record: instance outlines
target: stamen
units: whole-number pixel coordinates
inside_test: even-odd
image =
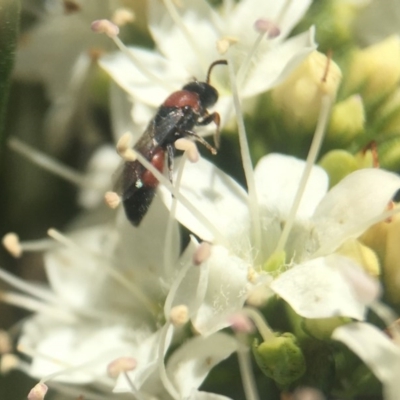
[[[20,364],[20,360],[19,359],[16,355],[12,354],[3,354],[1,358],[0,365],[0,371],[2,374],[6,374],[13,370],[17,369],[18,368]]]
[[[164,358],[166,352],[168,348],[167,342],[169,342],[168,338],[173,332],[173,325],[167,322],[161,330],[160,339],[158,352],[158,356],[159,370],[160,378],[165,388],[174,400],[180,400],[181,397],[171,382],[167,375],[165,367]]]
[[[106,19],[102,19],[100,20],[96,20],[91,23],[91,28],[93,32],[98,33],[103,33],[110,37],[111,38],[115,38],[119,33],[119,28],[117,25]]]
[[[70,239],[61,233],[54,229],[48,229],[48,235],[53,238],[53,239],[70,248],[75,249],[91,257],[98,259],[100,264],[110,276],[122,286],[126,288],[135,298],[138,301],[147,309],[147,311],[153,315],[157,314],[158,310],[139,288],[138,288],[130,281],[116,270],[109,266],[109,263],[111,266],[114,261],[103,254],[98,254],[91,251],[80,246]]]
[[[194,265],[198,266],[202,264],[206,261],[208,260],[211,255],[211,251],[212,247],[210,243],[206,242],[202,242],[197,248],[194,253],[193,257],[193,261]]]
[[[249,353],[249,347],[246,342],[247,335],[238,333],[236,335],[238,342],[238,347],[237,352],[243,387],[245,394],[246,400],[259,400],[259,398],[255,381],[252,369],[252,365],[251,359]]]
[[[238,333],[250,334],[253,333],[255,329],[254,325],[249,317],[242,313],[237,313],[235,314],[229,318],[231,329]]]
[[[102,188],[94,183],[88,180],[80,173],[62,164],[43,153],[24,143],[13,136],[8,142],[9,147],[18,153],[22,155],[35,164],[57,176],[58,176],[74,184],[79,187],[90,187],[96,190],[102,190]]]
[[[74,315],[66,310],[43,303],[27,296],[22,295],[12,292],[0,291],[0,301],[22,308],[27,310],[45,314],[62,322],[67,323],[73,323],[77,321]]]
[[[121,373],[131,371],[135,369],[137,365],[137,361],[133,358],[129,357],[120,357],[109,364],[107,368],[107,372],[108,376],[114,379],[116,379]]]
[[[42,300],[46,302],[52,303],[60,306],[60,302],[59,302],[58,298],[49,291],[35,285],[33,285],[24,280],[17,277],[0,268],[0,279],[7,283],[15,288]]]
[[[128,132],[125,133],[125,134],[121,136],[117,143],[116,148],[117,152],[125,161],[132,162],[136,160],[136,156],[134,151],[131,148],[133,144],[132,141],[132,135]]]
[[[232,93],[238,128],[240,146],[243,169],[244,169],[249,196],[248,197],[248,204],[252,222],[255,250],[256,251],[261,249],[261,231],[259,206],[257,196],[255,184],[254,173],[251,158],[249,146],[246,133],[240,100],[236,84],[236,79],[233,67],[233,63],[230,59],[228,62],[228,67]],[[259,257],[260,253],[253,255]]]
[[[0,330],[0,354],[4,354],[12,352],[12,344],[10,336],[7,331],[3,330]]]
[[[187,306],[185,305],[179,305],[174,307],[173,307],[170,312],[169,319],[172,324],[177,327],[183,326],[184,325],[188,322],[189,318],[189,311]]]
[[[134,22],[136,18],[134,13],[132,9],[126,8],[118,8],[114,13],[112,17],[112,22],[118,26],[123,26],[129,23],[130,23]]]
[[[262,337],[263,341],[266,342],[274,338],[275,338],[273,332],[267,324],[263,316],[258,310],[254,308],[245,307],[242,309],[242,313],[251,319],[257,328],[258,331]]]
[[[34,386],[29,393],[27,397],[28,400],[43,400],[48,390],[48,387],[43,383],[40,382]]]
[[[153,174],[155,178],[169,190],[183,206],[189,210],[192,214],[194,216],[214,235],[216,241],[224,245],[228,245],[227,240],[211,222],[202,214],[198,211],[196,207],[173,186],[152,164],[139,153],[135,152],[137,158],[142,165]]]
[[[292,205],[286,222],[278,242],[275,253],[283,252],[291,230],[294,224],[296,215],[302,198],[306,188],[307,183],[316,160],[323,140],[329,118],[331,108],[332,100],[328,95],[323,95],[321,102],[321,108],[314,136],[307,158],[306,163],[295,198]]]
[[[190,162],[195,163],[199,161],[200,155],[197,148],[196,144],[192,141],[188,139],[184,138],[181,138],[175,141],[174,145],[177,149],[185,152],[187,156],[187,158]]]
[[[4,236],[4,238],[3,236],[2,243],[5,248],[13,257],[17,258],[21,257],[22,253],[22,248],[20,244],[18,235],[14,233],[9,233]]]
[[[267,34],[267,38],[271,39],[275,38],[280,35],[280,30],[278,25],[272,21],[271,20],[263,19],[258,19],[254,24],[254,29],[259,33]]]
[[[109,191],[105,193],[104,199],[107,205],[112,209],[114,209],[118,207],[121,202],[121,197],[115,192]]]
[[[236,44],[239,40],[238,38],[230,36],[225,36],[223,37],[217,41],[216,45],[218,53],[222,55],[226,53],[232,45]]]
[[[17,234],[13,233],[8,233],[2,238],[2,243],[5,248],[13,257],[17,258],[21,257],[22,254],[27,251],[31,251],[35,252],[37,251],[42,252],[50,249],[55,246],[51,241],[47,240],[28,241],[20,242]]]
[[[173,235],[174,235],[173,231],[175,224],[175,219],[177,204],[177,198],[173,196],[167,224],[166,231],[164,247],[164,267],[166,272],[166,276],[173,276],[173,272],[175,267],[176,259],[173,259],[172,245]],[[178,192],[181,183],[187,156],[185,152],[180,161],[177,176],[175,180],[175,187]]]
[[[289,7],[292,2],[292,0],[286,0],[276,20],[277,24],[281,25],[283,19]]]
[[[176,25],[181,31],[186,39],[189,45],[193,50],[193,51],[198,57],[199,64],[202,66],[204,73],[207,69],[206,61],[204,57],[200,57],[203,53],[194,38],[189,31],[185,25],[172,0],[163,0],[164,4],[168,11],[172,19]]]

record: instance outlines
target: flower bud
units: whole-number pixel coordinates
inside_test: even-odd
[[[345,82],[345,93],[351,93],[360,92],[366,102],[377,102],[392,91],[400,80],[400,40],[397,35],[393,35],[378,43],[364,49],[355,51],[350,63]]]
[[[387,225],[386,249],[384,263],[383,267],[384,271],[384,279],[386,294],[389,300],[395,304],[400,304],[400,270],[399,266],[400,254],[400,215],[396,215]]]
[[[344,177],[358,169],[358,164],[356,158],[350,153],[344,150],[332,150],[324,155],[324,157],[320,160],[319,165],[328,173],[329,177],[330,187],[332,187],[342,180]]]
[[[380,128],[379,131],[380,134],[390,134],[397,131],[400,124],[400,88],[398,88],[387,98],[383,104],[379,109],[377,114],[374,119],[375,119]]]
[[[301,377],[306,372],[306,365],[302,350],[297,343],[296,337],[290,333],[284,333],[281,335],[277,336],[272,339],[259,344],[257,338],[253,344],[253,354],[258,365],[265,375],[275,380],[280,385],[289,385]]]
[[[334,100],[341,78],[341,72],[336,63],[323,54],[316,51],[314,51],[279,85],[272,90],[272,98],[275,108],[281,113],[280,118],[282,118],[287,128],[299,132],[299,129],[306,131],[314,128],[320,111],[322,97],[327,94]]]
[[[400,137],[396,136],[391,137],[385,140],[379,144],[379,161],[382,168],[394,171],[398,171],[400,168]]]
[[[341,246],[337,251],[338,253],[351,259],[364,269],[369,275],[377,277],[380,275],[380,266],[378,258],[375,252],[370,248],[359,241],[354,239],[350,239],[345,242]]]
[[[326,139],[328,143],[334,145],[331,147],[341,147],[346,145],[363,132],[365,120],[365,116],[362,98],[358,95],[354,95],[338,103],[336,103],[332,109],[331,117],[328,128]]]

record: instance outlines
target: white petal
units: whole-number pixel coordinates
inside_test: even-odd
[[[241,89],[241,94],[246,97],[250,97],[268,90],[275,86],[286,78],[290,73],[295,68],[306,58],[306,56],[316,49],[316,45],[314,41],[314,29],[310,27],[310,30],[287,40],[281,44],[277,44],[263,53],[250,71],[244,85]]]
[[[363,323],[352,323],[337,328],[333,333],[332,338],[342,342],[348,346],[372,371],[384,386],[383,390],[385,400],[398,400],[400,391],[400,348],[393,343],[388,336],[371,324]]]
[[[193,390],[188,400],[231,400],[231,399],[225,396],[220,395],[213,393],[205,392],[194,390]]]
[[[188,341],[177,349],[172,355],[168,361],[167,368],[167,373],[171,380],[175,385],[183,399],[191,395],[193,389],[197,389],[204,380],[212,368],[220,362],[230,356],[237,348],[237,341],[232,337],[223,333],[217,333],[206,338],[201,337],[197,337]]]
[[[182,268],[174,282],[172,284],[164,306],[164,313],[167,319],[173,306],[184,305],[188,307],[189,312],[189,316],[192,316],[198,309],[205,296],[208,282],[208,270],[207,265],[193,265],[193,259],[194,253],[199,243],[191,236],[191,240],[185,251],[179,261]],[[177,278],[182,279],[178,282],[175,282]],[[185,273],[183,277],[181,277],[181,273]]]
[[[241,232],[247,230],[244,221],[248,220],[248,211],[246,203],[247,199],[247,194],[233,179],[217,168],[211,163],[202,158],[196,163],[185,162],[183,176],[179,189],[180,193],[190,201],[195,208],[219,230],[221,234],[228,237],[233,235],[239,231]],[[216,239],[212,232],[198,220],[196,216],[189,211],[182,205],[178,203],[176,214],[176,218],[191,231],[204,240],[214,242]],[[171,194],[166,188],[160,187],[164,202],[169,206],[171,205]],[[178,172],[179,166],[175,166],[174,170]]]
[[[195,329],[203,335],[207,335],[229,326],[229,317],[233,314],[241,310],[245,301],[247,294],[247,283],[248,265],[241,259],[229,253],[228,250],[220,246],[213,246],[211,255],[206,263],[209,270],[207,291],[205,297],[192,321]],[[206,267],[203,264],[201,268]]]
[[[78,384],[94,382],[97,377],[106,377],[107,364],[119,357],[132,355],[135,350],[134,343],[126,341],[126,328],[122,326],[113,326],[105,327],[100,324],[61,325],[52,319],[37,316],[27,322],[24,326],[22,335],[19,341],[21,347],[38,354],[33,358],[29,371],[30,375],[37,378],[68,369],[73,366],[78,366],[88,363],[87,367],[68,372],[53,379],[58,381]],[[137,337],[145,337],[143,332],[136,330]]]
[[[168,87],[163,86],[160,82],[155,81],[151,81],[146,77],[136,68],[134,64],[125,54],[118,52],[107,54],[100,58],[99,64],[103,69],[109,73],[116,83],[129,93],[131,97],[154,107],[159,107],[166,98],[174,90],[181,89],[182,83],[190,79],[189,75],[181,66],[166,59],[153,51],[130,47],[129,50],[136,58],[140,59],[143,64],[149,71],[168,84]]]
[[[261,159],[258,163],[255,170],[255,177],[258,200],[260,204],[264,205],[271,210],[277,210],[280,216],[281,220],[286,220],[296,195],[301,177],[306,164],[304,161],[288,156],[277,154],[270,154]],[[313,166],[309,179],[296,216],[301,219],[305,219],[311,216],[320,201],[326,193],[328,186],[328,177],[324,170],[317,166]]]
[[[315,225],[315,231],[318,237],[320,244],[320,249],[317,254],[321,255],[329,253],[333,251],[347,239],[357,237],[368,228],[371,224],[377,222],[371,220],[382,214],[396,192],[400,187],[400,177],[394,174],[376,168],[374,169],[365,169],[356,171],[346,177],[328,192],[317,208],[312,219]]]
[[[217,15],[206,1],[202,0],[189,0],[185,1],[184,6],[178,9],[181,15],[184,24],[191,38],[195,45],[190,42],[187,37],[172,19],[164,6],[157,1],[151,0],[149,6],[149,28],[156,43],[159,50],[170,60],[177,64],[183,64],[186,70],[192,75],[201,80],[204,79],[207,66],[219,57],[215,45],[220,36],[211,21],[218,21]]]
[[[335,256],[319,258],[298,265],[283,273],[271,283],[271,289],[288,303],[295,310],[297,314],[306,318],[327,318],[337,316],[346,316],[360,320],[364,319],[365,307],[357,298],[355,293],[341,273],[335,266],[343,261],[343,257]]]

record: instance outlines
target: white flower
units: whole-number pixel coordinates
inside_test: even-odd
[[[383,332],[371,324],[358,322],[345,325],[335,329],[331,338],[342,342],[352,350],[371,370],[381,382],[383,386],[384,400],[397,400],[400,392],[400,347]]]
[[[167,1],[163,4],[156,0],[151,0],[149,4],[149,28],[157,47],[157,51],[153,51],[130,47],[127,51],[103,56],[100,60],[100,65],[109,72],[115,81],[128,92],[131,98],[153,108],[158,106],[172,91],[177,90],[194,77],[203,81],[210,63],[222,57],[217,50],[217,44],[224,40],[235,43],[229,51],[228,58],[237,72],[242,65],[241,88],[241,95],[248,97],[254,96],[267,90],[284,78],[302,59],[316,47],[313,38],[313,30],[284,41],[292,29],[304,14],[310,4],[309,0],[287,2],[282,0],[267,4],[262,0],[244,0],[235,5],[226,0],[219,10],[214,9],[205,1],[189,1],[177,10],[171,1]],[[227,72],[221,68],[213,73],[212,84],[217,87],[223,100],[216,108],[223,114],[222,123],[226,122],[225,108],[231,100],[225,97]],[[263,17],[279,29],[279,35],[275,38],[257,42],[259,35],[253,28],[255,21]],[[129,58],[129,54],[141,63],[141,67]],[[252,56],[252,48],[257,41],[256,55]],[[248,72],[246,66],[247,60],[251,63]]]
[[[288,223],[290,209],[298,189],[299,181],[306,163],[288,156],[274,154],[261,158],[255,170],[255,181],[259,212],[259,219],[251,226],[251,206],[249,196],[236,182],[205,160],[185,165],[179,192],[194,205],[204,217],[202,221],[181,205],[177,207],[176,216],[179,221],[200,237],[215,244],[215,249],[207,263],[222,272],[212,280],[212,287],[201,308],[208,307],[208,315],[204,322],[200,315],[194,319],[195,327],[204,333],[213,328],[206,323],[214,317],[226,322],[226,313],[241,309],[253,270],[262,272],[262,266],[279,250],[282,227]],[[360,292],[360,288],[354,286],[352,275],[341,273],[339,267],[353,270],[353,275],[362,274],[349,259],[332,254],[347,239],[358,237],[361,233],[380,218],[384,218],[384,210],[394,194],[400,187],[400,177],[378,169],[367,169],[354,172],[327,193],[327,176],[323,170],[314,166],[306,185],[291,231],[282,249],[292,266],[272,282],[271,289],[284,299],[301,315],[308,318],[320,318],[342,315],[360,319],[364,317],[366,298],[371,299]],[[170,203],[170,194],[162,188],[165,203]]]

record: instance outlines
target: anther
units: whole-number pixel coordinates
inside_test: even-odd
[[[128,8],[118,8],[114,13],[112,17],[112,22],[118,26],[123,26],[129,23],[131,23],[135,20],[135,16],[134,11]]]
[[[170,316],[169,316],[171,323],[175,326],[182,326],[188,322],[189,318],[189,311],[187,306],[185,305],[179,305],[174,307],[173,307],[170,312]]]
[[[102,19],[100,20],[96,20],[92,22],[91,27],[92,31],[96,33],[103,33],[110,37],[111,38],[115,38],[119,33],[119,29],[117,25],[106,19]]]
[[[29,393],[27,397],[28,400],[43,400],[48,390],[48,386],[43,383],[39,383],[33,387]]]
[[[115,379],[116,378],[122,373],[131,371],[135,369],[137,365],[137,361],[133,358],[129,357],[120,357],[109,364],[107,368],[107,372],[108,376]]]
[[[196,144],[192,141],[188,139],[184,138],[179,138],[181,139],[176,140],[174,144],[177,150],[185,151],[185,152],[189,161],[193,163],[195,163],[199,161],[200,155],[197,148]]]
[[[4,330],[0,330],[0,354],[4,354],[9,353],[12,351],[12,347],[10,335]]]
[[[1,358],[0,367],[0,371],[2,374],[6,374],[13,370],[17,369],[20,364],[20,361],[16,355],[12,354],[8,353],[10,354],[3,354]]]
[[[109,191],[105,193],[104,198],[106,205],[112,209],[114,209],[118,207],[121,201],[121,197],[115,192],[111,191]]]
[[[14,233],[8,233],[3,237],[2,242],[2,243],[5,248],[13,257],[17,258],[21,257],[22,253],[22,247],[20,243],[18,235]]]
[[[218,53],[222,55],[226,53],[232,45],[236,44],[239,40],[240,39],[233,37],[227,36],[218,40],[216,44],[217,49]]]
[[[276,23],[270,20],[264,19],[258,19],[254,24],[254,29],[259,33],[266,33],[268,38],[271,39],[278,37],[280,34],[280,30]]]
[[[196,249],[193,255],[193,261],[194,265],[198,266],[208,260],[211,255],[211,249],[212,247],[210,243],[206,242],[202,242]]]
[[[65,15],[66,14],[69,14],[80,11],[81,10],[81,6],[79,4],[72,0],[64,0],[63,2]]]
[[[128,132],[121,136],[121,137],[118,141],[116,147],[116,149],[118,153],[125,161],[129,161],[131,162],[136,160],[137,158],[135,152],[131,149],[132,143],[132,135]]]

